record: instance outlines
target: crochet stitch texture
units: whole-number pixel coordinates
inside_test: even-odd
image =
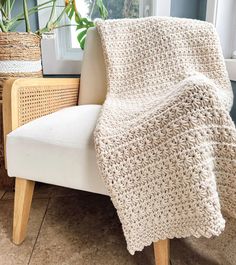
[[[221,212],[222,208],[236,218],[236,129],[229,115],[233,99],[232,90],[225,66],[218,37],[213,26],[209,23],[195,20],[159,17],[150,18],[97,21],[96,25],[101,37],[107,74],[107,96],[94,133],[95,144],[99,169],[121,222],[129,251],[132,254],[155,241],[175,237],[200,236],[209,237],[220,234],[224,228],[225,222]]]

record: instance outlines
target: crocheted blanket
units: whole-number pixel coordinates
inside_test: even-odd
[[[236,218],[236,132],[234,124],[229,115],[233,99],[232,89],[226,70],[218,37],[212,24],[195,20],[159,17],[111,20],[96,22],[102,43],[107,74],[107,96],[94,133],[99,170],[121,221],[128,248],[131,254],[158,240],[177,237],[200,236],[209,237],[220,234],[224,228],[225,221],[222,215],[222,209]]]

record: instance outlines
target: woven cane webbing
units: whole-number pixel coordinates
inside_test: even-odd
[[[17,90],[17,108],[18,116],[17,126],[20,126],[28,122],[37,118],[51,113],[63,108],[77,105],[78,99],[78,94],[79,90],[78,87],[65,87],[63,88],[57,85],[53,86],[29,87],[23,87]]]

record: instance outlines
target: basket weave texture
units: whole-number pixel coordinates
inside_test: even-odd
[[[5,67],[3,72],[3,65],[10,65],[13,63],[20,65],[25,62],[40,62],[41,58],[41,50],[40,43],[41,39],[38,35],[31,33],[24,33],[14,32],[4,33],[0,32],[0,107],[2,110],[2,95],[3,85],[5,80],[10,78],[29,77],[42,77],[42,68],[40,63],[40,69],[36,71],[27,72],[21,71],[25,69],[21,68],[16,71],[12,71],[12,68],[9,68],[9,73]],[[3,129],[3,124],[2,111],[0,111],[0,188],[2,187],[6,188],[12,186],[12,179],[8,178],[5,168],[4,161],[4,152]]]
[[[31,33],[21,33],[17,32],[3,33],[0,32],[0,65],[4,60],[4,62],[9,61],[37,61],[41,60],[40,38],[38,35]],[[10,78],[23,77],[42,77],[42,70],[35,72],[14,72],[2,73],[0,70],[0,101],[2,98],[2,93],[3,83],[6,79]]]

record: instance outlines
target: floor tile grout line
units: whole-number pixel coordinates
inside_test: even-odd
[[[6,193],[6,192],[5,190],[0,198],[0,200],[2,200],[4,196]]]
[[[43,216],[42,221],[39,228],[34,244],[30,255],[29,260],[27,264],[28,265],[30,265],[31,260],[33,253],[35,249],[36,244],[39,237],[39,235],[41,231],[42,226],[45,219],[46,214],[51,200],[51,199],[49,196],[47,206],[45,212]]]

